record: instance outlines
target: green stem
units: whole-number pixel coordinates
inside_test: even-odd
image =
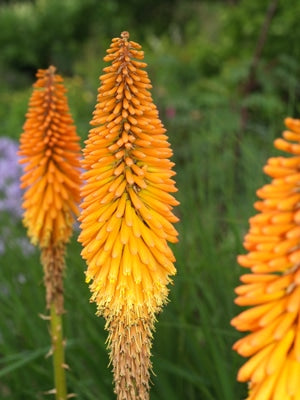
[[[56,400],[66,400],[67,398],[66,380],[64,350],[63,335],[62,318],[61,314],[58,314],[54,302],[51,305],[50,317],[51,315],[51,332],[53,355],[53,360],[54,380],[56,392]]]

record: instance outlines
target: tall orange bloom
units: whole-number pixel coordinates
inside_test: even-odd
[[[80,151],[79,140],[69,109],[62,77],[55,73],[55,67],[51,66],[47,69],[37,71],[37,78],[29,104],[29,108],[21,137],[19,154],[22,158],[20,162],[24,165],[24,173],[21,179],[21,187],[25,189],[23,202],[24,214],[23,221],[33,244],[39,245],[42,251],[42,261],[45,272],[45,281],[47,292],[47,302],[48,308],[55,298],[57,308],[62,312],[62,270],[64,266],[64,256],[65,246],[71,234],[75,216],[78,215],[79,192],[80,182],[79,163]]]
[[[83,246],[82,255],[87,261],[86,281],[91,282],[92,300],[97,303],[98,314],[106,317],[115,383],[115,389],[119,400],[130,399],[148,399],[151,338],[155,317],[167,299],[168,290],[167,285],[171,282],[170,275],[175,275],[174,256],[166,242],[177,242],[177,233],[172,224],[179,219],[172,213],[172,208],[179,203],[168,193],[177,191],[172,177],[175,173],[171,170],[174,164],[169,159],[172,155],[166,132],[159,118],[157,108],[153,103],[149,89],[152,87],[146,71],[142,70],[148,65],[141,61],[144,55],[140,45],[130,40],[128,32],[123,32],[120,38],[114,38],[104,60],[111,63],[100,78],[101,84],[99,89],[98,100],[91,123],[95,128],[91,128],[84,152],[83,167],[87,170],[83,175],[84,182],[81,222],[82,231],[79,238]]]
[[[251,306],[232,320],[232,324],[239,330],[251,332],[234,344],[234,348],[240,355],[251,358],[239,369],[238,381],[248,381],[250,389],[247,400],[293,400],[300,399],[300,212],[300,120],[288,118],[284,121],[288,129],[283,132],[283,138],[276,139],[274,143],[275,147],[293,155],[289,157],[278,156],[269,159],[263,171],[272,178],[271,182],[257,191],[257,195],[261,200],[254,204],[259,213],[250,219],[250,229],[245,237],[244,246],[248,253],[237,258],[241,267],[250,268],[251,272],[241,276],[242,285],[236,288],[237,297],[235,301],[239,306]]]

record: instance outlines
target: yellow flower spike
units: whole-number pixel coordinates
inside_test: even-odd
[[[249,220],[250,227],[248,233],[245,237],[244,246],[248,253],[238,257],[239,264],[244,268],[249,268],[250,272],[241,276],[241,285],[236,288],[237,297],[234,302],[241,306],[251,307],[234,317],[231,323],[237,330],[251,332],[234,344],[233,348],[240,354],[250,358],[241,368],[238,374],[238,381],[248,381],[250,389],[248,400],[265,400],[294,399],[299,398],[300,366],[300,251],[300,176],[299,172],[300,164],[299,152],[300,146],[300,120],[288,118],[284,122],[289,130],[283,132],[284,139],[276,139],[273,144],[277,149],[290,153],[288,157],[279,156],[270,158],[263,171],[271,177],[271,182],[257,191],[257,195],[261,200],[254,204],[259,213]]]
[[[76,217],[79,213],[78,205],[80,198],[80,151],[79,140],[69,109],[62,77],[57,74],[54,66],[50,66],[47,70],[38,70],[33,92],[29,102],[29,108],[20,141],[19,154],[21,158],[20,163],[24,165],[24,173],[21,179],[21,186],[24,190],[23,204],[24,214],[23,222],[26,228],[32,243],[39,246],[41,250],[41,260],[44,270],[44,281],[46,289],[46,304],[50,312],[50,328],[52,342],[54,375],[55,387],[54,392],[57,400],[67,400],[64,353],[64,343],[62,326],[63,300],[63,271],[65,267],[65,247],[72,233],[72,227]]]
[[[90,283],[91,299],[97,303],[97,312],[107,320],[106,327],[109,331],[108,342],[114,374],[115,390],[118,400],[147,400],[149,396],[149,380],[151,368],[150,354],[153,331],[156,315],[167,301],[168,290],[167,286],[176,272],[174,265],[175,258],[167,242],[177,242],[177,232],[172,225],[179,220],[171,211],[178,203],[170,193],[176,192],[175,182],[170,178],[175,174],[171,167],[175,164],[168,159],[173,155],[168,140],[149,91],[152,86],[147,74],[143,69],[148,65],[141,61],[144,57],[140,45],[130,40],[128,32],[123,32],[120,38],[114,38],[104,60],[110,62],[110,66],[104,68],[95,109],[91,123],[94,127],[90,130],[84,151],[83,167],[85,171],[83,175],[81,226],[82,230],[79,239],[83,246],[82,255],[87,263],[86,280]]]

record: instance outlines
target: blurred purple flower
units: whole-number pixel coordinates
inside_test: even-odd
[[[21,168],[18,162],[18,155],[17,157],[18,146],[17,142],[7,137],[0,137],[0,211],[7,211],[14,217],[21,218],[22,214],[21,204],[22,192],[19,186],[19,182],[21,174]]]
[[[11,221],[14,223],[22,217],[22,210],[21,206],[22,200],[22,191],[20,188],[20,178],[22,171],[20,166],[18,163],[18,157],[17,153],[18,149],[18,142],[7,137],[0,137],[0,216],[4,214],[9,215]],[[15,247],[22,252],[24,256],[28,256],[34,251],[34,247],[31,245],[26,237],[16,237],[15,232],[12,231],[12,224],[7,225],[6,223],[4,224],[0,224],[0,254],[3,254],[7,250],[15,251]]]

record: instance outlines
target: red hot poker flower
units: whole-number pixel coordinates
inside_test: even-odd
[[[237,258],[242,267],[249,268],[250,272],[241,276],[242,285],[236,288],[237,297],[235,301],[237,305],[250,307],[232,320],[232,324],[240,331],[251,332],[234,344],[234,349],[243,356],[251,358],[239,369],[238,381],[248,381],[250,385],[248,400],[289,400],[300,399],[300,249],[300,120],[288,118],[284,121],[288,129],[283,132],[283,138],[276,139],[274,143],[276,148],[292,154],[292,158],[281,156],[270,158],[263,171],[272,178],[271,183],[264,186],[256,192],[260,200],[254,204],[259,213],[250,219],[250,228],[244,240],[244,246],[248,253]]]
[[[160,120],[149,90],[152,86],[145,70],[146,64],[141,61],[144,56],[140,45],[130,40],[128,32],[123,32],[120,38],[114,38],[104,60],[111,63],[100,78],[101,84],[99,89],[98,100],[91,123],[95,128],[91,128],[84,152],[83,167],[87,170],[83,175],[85,184],[82,190],[83,201],[81,205],[83,211],[80,218],[82,231],[79,238],[83,246],[82,256],[86,259],[88,267],[86,274],[87,283],[91,281],[92,300],[97,303],[98,313],[106,318],[118,399],[148,399],[151,338],[155,315],[167,300],[168,289],[167,285],[171,282],[170,275],[175,275],[174,256],[166,242],[177,242],[177,233],[172,224],[178,220],[171,211],[178,203],[170,193],[176,191],[172,168],[174,164],[168,159],[173,155],[163,126]]]
[[[42,259],[45,270],[45,279],[47,291],[48,307],[52,301],[56,292],[62,292],[61,273],[64,263],[64,251],[71,234],[74,221],[74,216],[78,215],[78,211],[80,180],[79,163],[80,151],[79,140],[69,109],[62,77],[55,73],[55,67],[51,66],[45,70],[38,70],[33,92],[29,104],[29,108],[20,141],[19,155],[22,157],[20,162],[24,165],[24,173],[21,179],[21,187],[25,190],[23,199],[24,217],[23,221],[33,244],[39,245],[42,250]]]

